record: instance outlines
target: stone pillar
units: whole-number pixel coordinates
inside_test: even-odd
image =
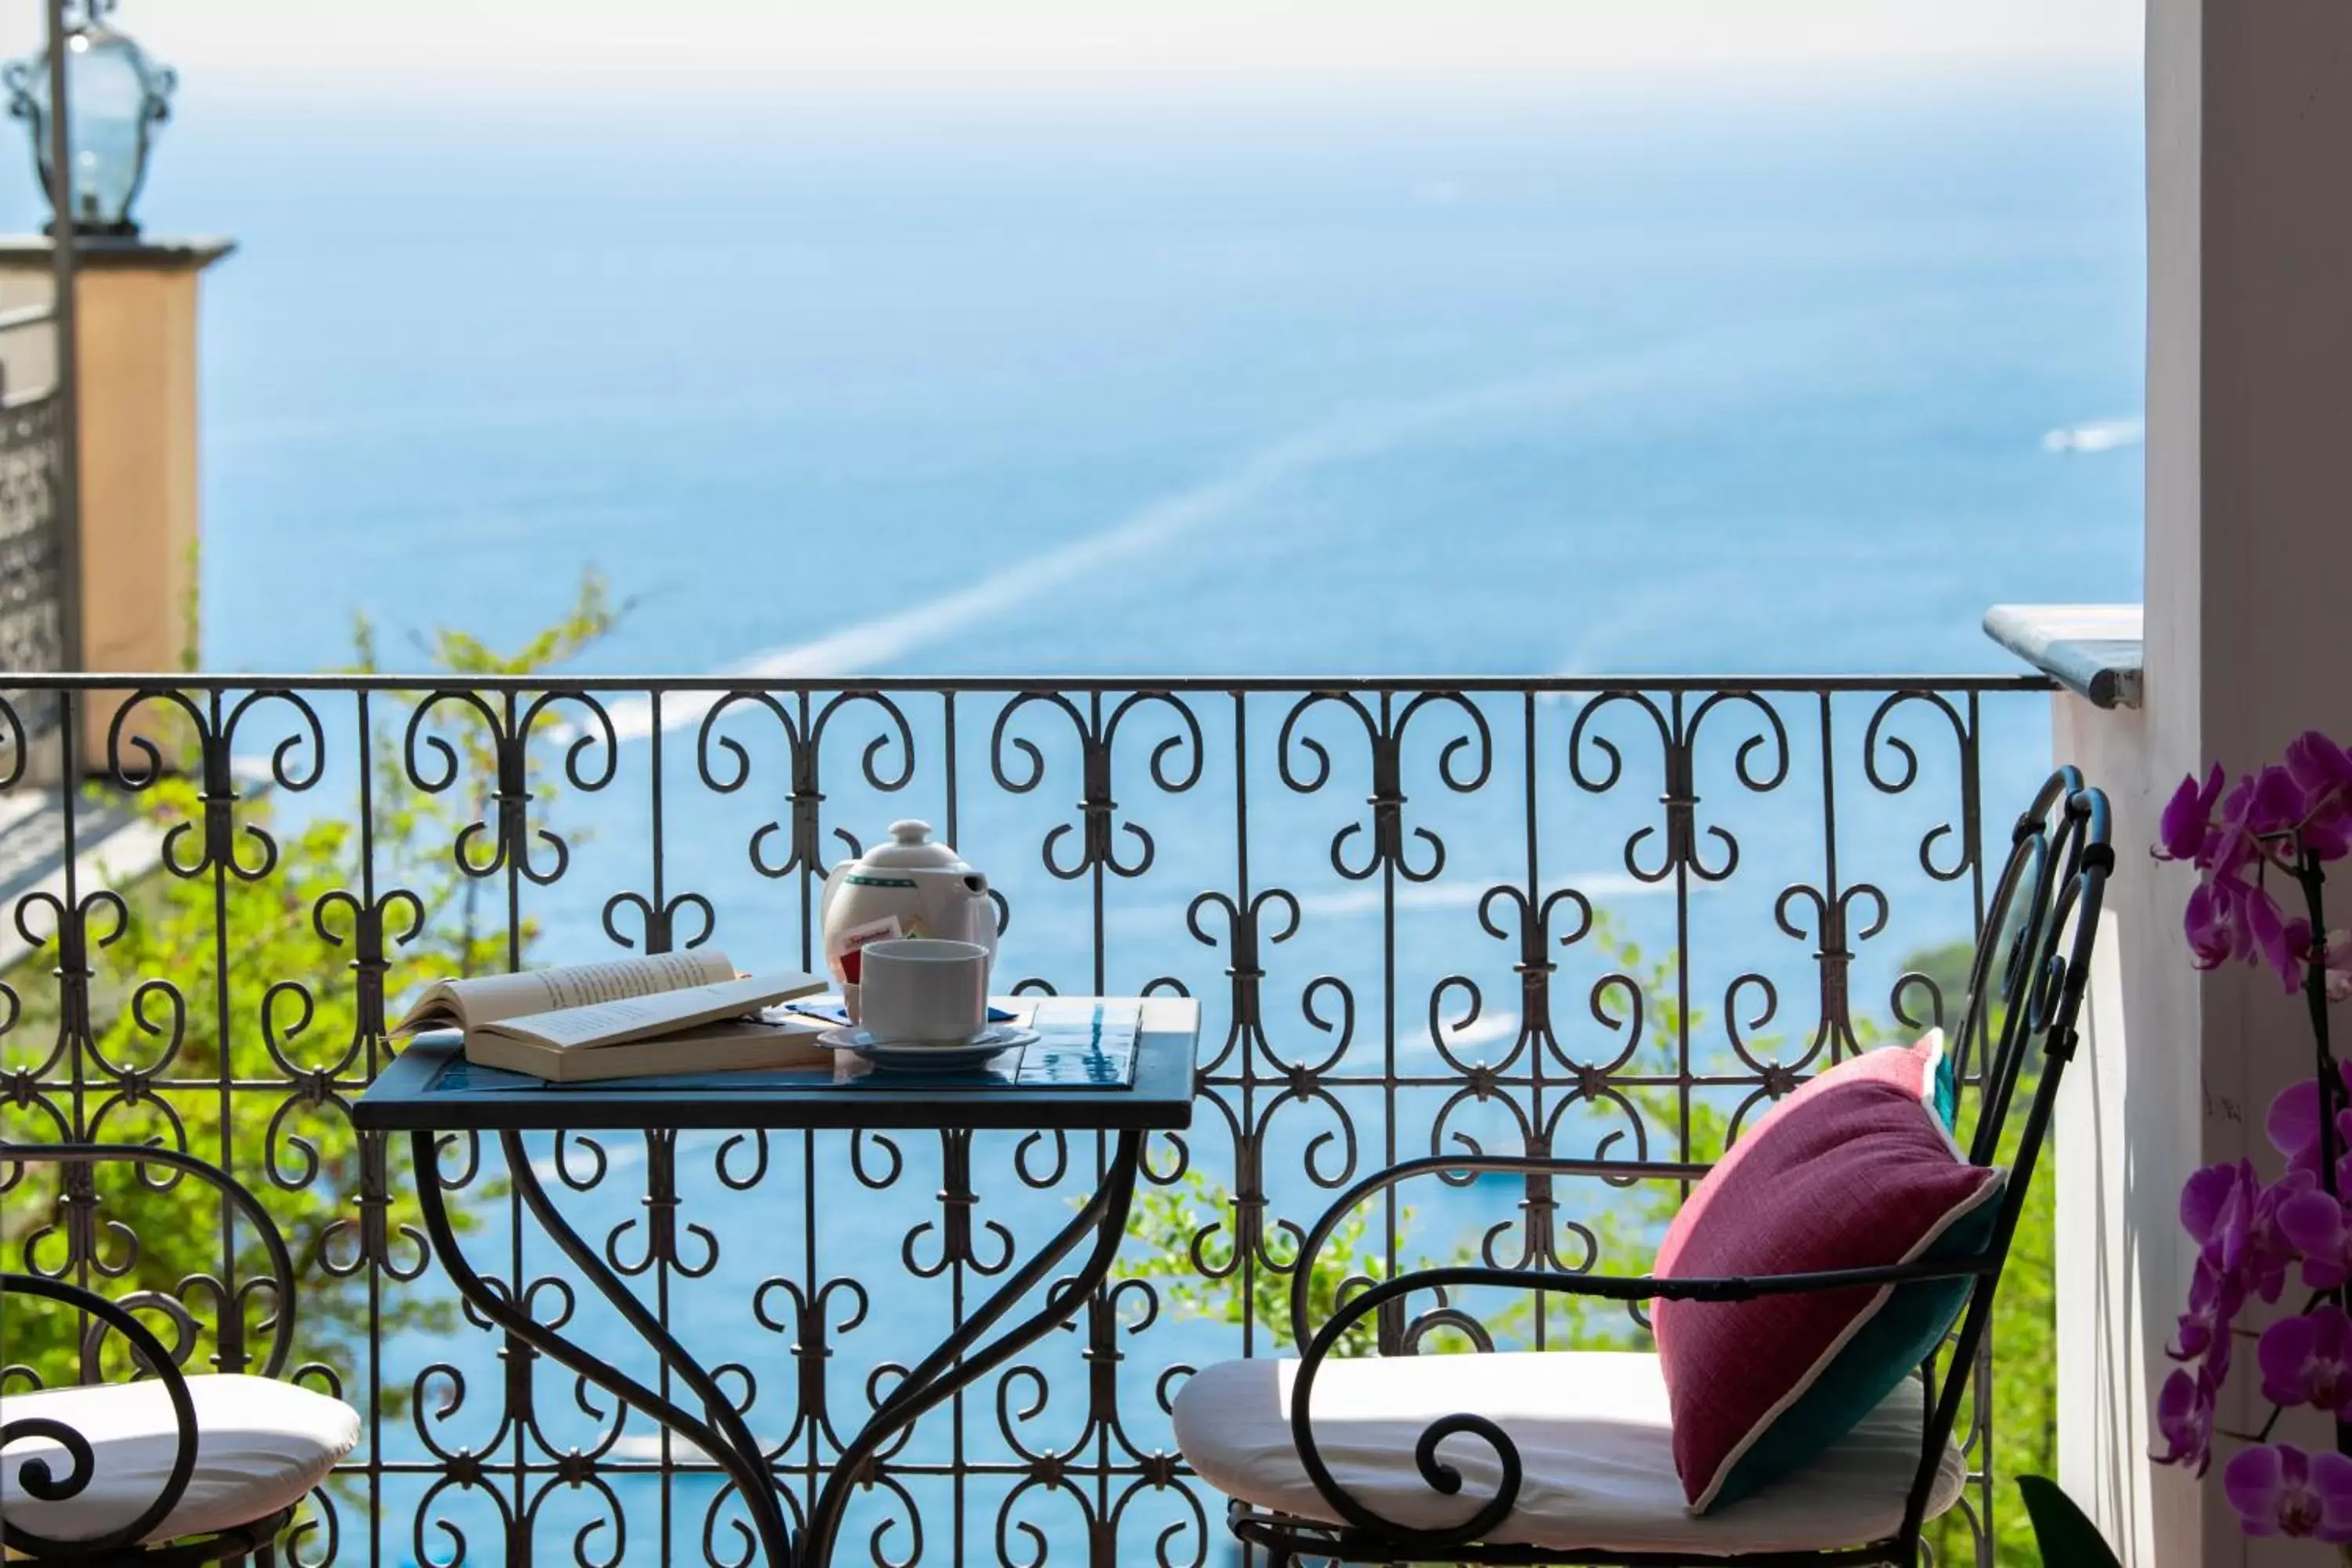
[[[87,669],[141,671],[177,670],[196,647],[196,555],[199,535],[197,353],[198,291],[201,273],[234,247],[225,239],[161,240],[85,237],[77,244],[82,654]],[[0,308],[47,303],[54,300],[48,237],[0,238]],[[44,331],[15,333],[3,359],[11,393],[55,381],[54,345]],[[120,698],[102,694],[85,706],[86,762],[102,763],[105,732]]]
[[[2298,1004],[2268,974],[2237,968],[2200,977],[2189,966],[2179,923],[2192,877],[2147,858],[2163,801],[2182,775],[2218,759],[2234,773],[2272,759],[2305,727],[2352,735],[2352,626],[2342,569],[2352,492],[2352,220],[2344,171],[2352,167],[2352,6],[2336,0],[2149,0],[2147,70],[2149,257],[2145,641],[2138,709],[2104,708],[2074,694],[2058,700],[2057,746],[2114,796],[2120,870],[2110,891],[2109,973],[2095,978],[2089,1058],[2069,1077],[2058,1130],[2061,1480],[2098,1519],[2132,1568],[2327,1562],[2325,1548],[2243,1538],[2221,1488],[2221,1469],[2243,1443],[2222,1436],[2206,1479],[2147,1463],[2154,1394],[2172,1365],[2161,1353],[2189,1281],[2191,1254],[2176,1219],[2179,1183],[2194,1165],[2250,1154],[2275,1174],[2261,1120],[2277,1089],[2309,1068],[2308,1037]],[[2241,1339],[2220,1425],[2242,1433],[2262,1418],[2251,1340]],[[2313,1447],[2330,1440],[2316,1426],[2287,1422],[2278,1435]],[[2352,878],[2337,879],[2336,916],[2352,918]]]

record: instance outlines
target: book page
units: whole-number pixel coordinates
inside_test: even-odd
[[[822,991],[826,983],[819,977],[796,972],[782,973],[630,996],[620,996],[512,1016],[477,1026],[478,1033],[524,1039],[560,1048],[582,1048],[621,1044],[676,1033],[695,1026],[749,1015],[766,1005]]]
[[[605,1003],[732,980],[736,969],[725,954],[715,950],[698,950],[440,982],[428,988],[392,1032],[405,1035],[425,1028],[452,1026],[470,1029],[509,1017]]]

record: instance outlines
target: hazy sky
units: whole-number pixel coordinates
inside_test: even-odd
[[[391,89],[497,83],[556,91],[604,82],[834,77],[847,85],[898,77],[1034,88],[1150,76],[1281,83],[1530,81],[1685,65],[2125,64],[2139,49],[2142,0],[125,0],[119,21],[193,78],[263,91],[336,82]],[[18,51],[38,24],[35,0],[12,0],[6,44]]]

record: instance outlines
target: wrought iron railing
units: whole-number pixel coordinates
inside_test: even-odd
[[[500,1336],[455,1315],[404,1196],[417,1173],[346,1116],[387,1052],[386,1010],[416,977],[454,963],[511,964],[716,942],[740,959],[805,961],[823,866],[903,816],[928,816],[994,880],[1003,905],[1003,989],[1194,994],[1205,1015],[1195,1127],[1150,1151],[1150,1190],[1120,1268],[1070,1334],[930,1417],[877,1466],[842,1540],[877,1563],[1226,1563],[1239,1552],[1172,1452],[1164,1412],[1183,1371],[1209,1357],[1273,1352],[1296,1234],[1343,1184],[1397,1157],[1465,1148],[1705,1159],[1760,1105],[1835,1057],[1943,1014],[1938,948],[1972,940],[1986,893],[1986,813],[2001,824],[2047,766],[2046,684],[2035,679],[871,680],[851,687],[647,679],[157,678],[120,702],[124,677],[9,678],[28,689],[0,711],[0,784],[17,788],[29,732],[61,728],[65,755],[108,758],[58,828],[58,870],[6,912],[28,954],[0,993],[0,1131],[20,1139],[159,1140],[223,1163],[280,1207],[310,1289],[300,1377],[360,1406],[366,1436],[296,1543],[303,1563],[739,1562],[740,1514],[707,1464]],[[705,1350],[803,1507],[843,1429],[1022,1243],[1060,1224],[1099,1149],[1050,1136],[849,1134],[546,1142],[536,1155],[672,1330]],[[22,1184],[6,1200],[22,1215],[63,1197],[54,1228],[0,1227],[13,1266],[142,1284],[197,1325],[180,1350],[234,1366],[268,1304],[242,1290],[233,1221],[150,1190],[36,1194]],[[1420,1212],[1374,1211],[1343,1271],[1467,1252],[1520,1266],[1640,1266],[1655,1225],[1616,1187],[1535,1177],[1446,1188]],[[591,1312],[500,1187],[495,1155],[453,1143],[436,1173],[542,1319]],[[1990,1409],[1979,1394],[1960,1541],[1990,1562]],[[1637,1321],[1536,1315],[1493,1329],[1539,1343],[1638,1335]],[[149,830],[88,845],[102,791],[137,803]],[[615,1322],[608,1353],[648,1380],[663,1375]],[[1416,1344],[1458,1321],[1388,1322],[1389,1349]],[[14,1384],[37,1376],[40,1343],[17,1342]],[[227,1300],[236,1334],[201,1326]]]

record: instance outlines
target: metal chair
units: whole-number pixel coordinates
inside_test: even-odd
[[[200,1159],[158,1147],[100,1144],[0,1145],[1,1195],[18,1188],[29,1165],[59,1167],[58,1214],[24,1240],[25,1271],[0,1274],[0,1308],[13,1325],[37,1302],[78,1315],[78,1383],[47,1389],[25,1364],[0,1365],[0,1548],[34,1562],[109,1568],[185,1568],[233,1560],[270,1564],[300,1502],[358,1442],[359,1415],[341,1401],[277,1380],[293,1347],[298,1300],[291,1260],[279,1230],[247,1187]],[[128,1275],[130,1259],[100,1260],[96,1164],[130,1162],[151,1191],[194,1179],[217,1192],[234,1219],[229,1237],[249,1226],[268,1258],[268,1279],[190,1275],[172,1291],[136,1290],[113,1300],[71,1280]],[[189,1300],[200,1296],[214,1306],[214,1374],[189,1375],[184,1368],[202,1331]],[[265,1284],[269,1295],[263,1351],[249,1375],[246,1312],[250,1292]],[[137,1373],[131,1381],[105,1381],[100,1354],[118,1335]],[[65,1258],[52,1269],[34,1261],[41,1242],[62,1236]],[[117,1220],[103,1228],[136,1258],[137,1234]],[[161,1317],[174,1342],[168,1345],[142,1316]]]
[[[1955,1048],[1963,1080],[1981,1047],[1981,1100],[1967,1157],[1980,1166],[1994,1163],[2024,1070],[2038,1050],[2039,1065],[1992,1237],[1982,1254],[1952,1261],[1772,1277],[1667,1279],[1454,1265],[1406,1273],[1357,1290],[1319,1324],[1310,1321],[1309,1264],[1338,1226],[1363,1202],[1412,1179],[1476,1173],[1689,1182],[1706,1175],[1704,1165],[1542,1157],[1437,1156],[1404,1162],[1347,1190],[1305,1237],[1290,1306],[1298,1361],[1227,1363],[1195,1376],[1176,1401],[1177,1440],[1194,1469],[1231,1496],[1230,1528],[1280,1568],[1294,1560],[1528,1564],[1917,1564],[1925,1522],[1956,1502],[1967,1468],[1950,1441],[2066,1065],[2079,1045],[2077,1022],[2112,856],[2105,796],[2065,767],[2048,779],[2018,822],[1975,957]],[[1809,1468],[1733,1505],[1692,1517],[1673,1467],[1671,1419],[1654,1355],[1554,1352],[1341,1360],[1343,1340],[1369,1321],[1395,1323],[1414,1293],[1434,1293],[1438,1318],[1466,1321],[1445,1292],[1489,1287],[1629,1303],[1666,1299],[1709,1301],[1892,1285],[1930,1279],[1973,1280],[1958,1329],[1916,1375]]]

